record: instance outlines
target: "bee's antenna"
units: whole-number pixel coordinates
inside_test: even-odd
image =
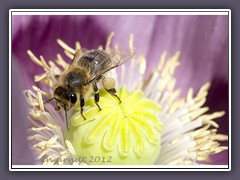
[[[45,104],[53,100],[54,99],[59,102],[59,100],[54,97],[44,102],[44,104]]]
[[[50,99],[49,99],[43,103],[45,104],[53,100],[54,98],[54,97]]]
[[[69,130],[67,117],[67,112],[65,106],[64,107],[65,115],[66,125],[68,130]]]

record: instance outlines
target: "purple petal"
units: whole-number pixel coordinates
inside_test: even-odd
[[[151,49],[148,53],[148,59],[152,62],[148,69],[152,69],[156,62],[159,58],[159,55],[166,49],[170,55],[179,50],[181,51],[180,62],[181,60],[181,65],[177,70],[176,76],[178,79],[178,86],[183,87],[184,92],[188,87],[192,87],[197,90],[203,84],[216,78],[226,82],[228,81],[228,16],[158,16],[155,24],[154,31],[152,35]]]
[[[15,55],[20,61],[21,68],[27,73],[27,82],[28,87],[31,87],[33,80],[33,76],[42,72],[43,72],[42,68],[35,65],[30,59],[27,54],[27,50],[30,49],[38,57],[43,54],[46,59],[54,60],[56,57],[56,53],[60,52],[63,56],[62,50],[56,42],[56,38],[60,38],[74,47],[76,40],[81,40],[82,45],[87,48],[96,48],[100,44],[104,44],[106,40],[107,34],[103,32],[101,26],[95,23],[95,19],[91,17],[81,16],[13,16],[13,26],[12,30],[13,34],[12,41],[12,48]]]
[[[24,80],[22,76],[22,71],[19,67],[18,63],[15,61],[13,61],[12,66],[12,78],[12,164],[15,165],[24,165],[35,164],[32,152],[30,149],[27,139],[27,129],[29,125],[28,114],[28,107],[25,99],[22,92],[24,90],[25,86]]]
[[[217,154],[212,155],[211,158],[212,162],[209,164],[216,165],[226,165],[228,164],[229,154],[228,156],[228,151],[224,151],[222,152],[221,152]]]

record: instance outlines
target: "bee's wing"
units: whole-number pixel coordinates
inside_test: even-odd
[[[98,77],[114,68],[115,68],[123,64],[132,58],[135,54],[135,50],[127,48],[123,49],[117,49],[111,50],[109,54],[110,56],[110,62],[109,59],[103,59],[102,62],[95,66],[94,70],[91,73],[91,78],[87,81],[86,85],[87,84],[98,78]],[[109,61],[107,65],[103,65],[105,66],[103,69],[102,65],[106,63],[106,61]]]
[[[75,53],[72,61],[69,66],[69,67],[73,64],[77,62],[84,53],[88,51],[88,50],[84,48],[79,48],[81,49],[78,49]]]

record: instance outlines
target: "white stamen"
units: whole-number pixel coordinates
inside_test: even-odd
[[[71,54],[75,54],[75,50],[69,46],[64,42],[60,39],[57,39],[57,43],[64,49],[71,53]]]

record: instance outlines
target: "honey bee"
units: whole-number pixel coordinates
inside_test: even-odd
[[[89,97],[92,94],[94,94],[94,99],[97,106],[99,110],[102,110],[98,103],[100,99],[99,94],[97,83],[101,80],[103,85],[104,89],[112,95],[118,98],[118,99],[121,104],[121,99],[117,96],[115,88],[115,80],[110,77],[105,77],[106,73],[112,69],[117,67],[121,65],[129,60],[135,55],[135,51],[128,48],[124,49],[112,50],[109,52],[95,49],[91,50],[87,50],[83,49],[77,50],[75,54],[72,62],[66,71],[62,75],[58,77],[58,83],[56,83],[54,90],[54,97],[45,102],[45,103],[50,101],[54,99],[56,100],[56,110],[60,110],[61,106],[64,109],[65,113],[67,129],[68,129],[67,112],[69,110],[79,101],[80,106],[81,116],[86,120],[83,114],[85,99]]]

